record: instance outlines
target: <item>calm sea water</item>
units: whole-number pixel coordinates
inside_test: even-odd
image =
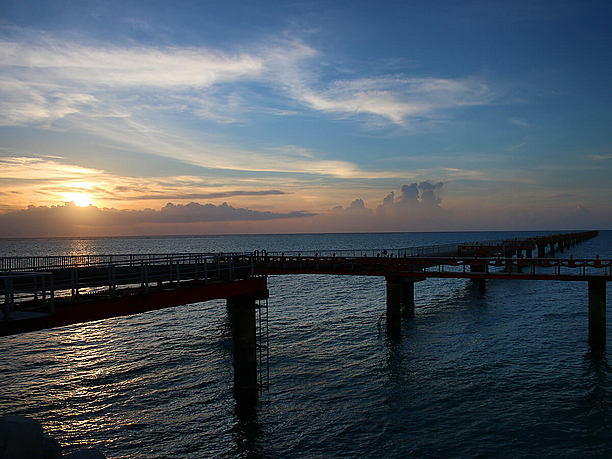
[[[381,457],[439,457],[612,456],[612,374],[608,357],[591,357],[587,343],[587,283],[489,280],[483,293],[471,281],[434,279],[416,284],[416,317],[403,321],[401,341],[390,341],[377,323],[385,308],[385,280],[377,278],[308,275],[270,277],[270,390],[263,393],[254,413],[237,412],[233,396],[231,340],[224,301],[192,304],[138,315],[0,338],[0,413],[29,415],[37,419],[70,451],[83,446],[97,446],[109,457]],[[520,236],[525,233],[398,233],[392,234],[354,234],[50,240],[0,240],[0,255],[34,255],[93,253],[256,250],[312,250],[358,248],[390,248]],[[612,257],[612,231],[603,233],[562,255]]]

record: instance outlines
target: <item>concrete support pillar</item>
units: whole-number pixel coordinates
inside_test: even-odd
[[[525,252],[525,258],[532,258],[532,249],[526,249]]]
[[[234,387],[234,392],[236,399],[240,401],[251,400],[257,400],[258,395],[257,376],[256,328],[256,305],[254,296],[241,296],[227,299],[228,313],[231,321],[233,345]]]
[[[475,273],[485,273],[486,271],[485,266],[483,265],[470,265],[470,272]],[[485,279],[471,279],[475,282],[477,282],[479,287],[481,291],[485,290],[486,283],[485,285]]]
[[[601,354],[605,352],[606,344],[606,281],[598,279],[588,281],[588,296],[589,340],[589,344],[593,352]]]
[[[414,286],[415,280],[410,278],[390,277],[386,277],[386,304],[387,330],[390,336],[395,337],[399,337],[401,333],[401,316],[410,317],[414,316]]]
[[[554,258],[555,256],[555,244],[556,243],[552,242],[550,244],[550,256]]]
[[[513,272],[512,271],[512,262],[511,258],[513,257],[515,253],[515,249],[508,249],[504,250],[504,256],[506,259],[505,266],[504,270],[509,273]]]

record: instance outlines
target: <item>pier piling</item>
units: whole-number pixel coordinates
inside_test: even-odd
[[[226,299],[227,303],[228,313],[231,321],[233,344],[234,388],[234,393],[237,399],[257,399],[258,394],[257,377],[256,317],[256,297],[252,295],[245,295]]]
[[[413,317],[415,304],[414,301],[414,282],[423,279],[418,279],[394,277],[386,277],[386,302],[387,308],[386,312],[387,322],[387,329],[390,335],[399,336],[401,327],[401,317]]]
[[[470,272],[475,273],[483,273],[483,275],[486,271],[486,268],[484,264],[471,264],[469,266],[470,268]],[[474,279],[474,282],[478,282],[478,286],[481,291],[484,291],[486,286],[485,280],[486,279],[483,278],[479,279]]]
[[[588,299],[589,343],[593,352],[598,353],[604,353],[606,346],[606,280],[596,279],[588,281]]]
[[[540,258],[545,258],[546,254],[546,245],[544,244],[537,244],[537,257]]]

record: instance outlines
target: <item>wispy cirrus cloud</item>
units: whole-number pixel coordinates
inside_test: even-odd
[[[245,54],[230,55],[206,48],[89,46],[38,35],[23,37],[22,41],[0,40],[0,124],[7,125],[49,122],[71,115],[126,117],[133,116],[139,107],[150,105],[179,112],[188,109],[195,113],[222,121],[228,116],[221,113],[220,102],[227,108],[227,99],[219,102],[219,94],[205,94],[216,84],[227,84],[242,79],[256,79],[263,69],[262,58],[255,55]]]
[[[231,54],[205,47],[130,47],[85,45],[34,34],[19,41],[0,40],[1,83],[2,95],[26,101],[21,111],[15,111],[8,103],[0,106],[0,113],[5,123],[60,117],[77,112],[84,106],[103,106],[106,99],[112,98],[109,94],[136,88],[140,92],[151,90],[169,92],[158,99],[150,102],[175,109],[190,109],[201,116],[222,119],[217,104],[221,101],[229,111],[241,105],[239,91],[230,94],[219,86],[244,82],[258,82],[283,93],[288,97],[310,109],[347,115],[364,114],[379,116],[397,124],[402,124],[411,116],[425,116],[437,110],[487,103],[491,100],[491,92],[485,83],[471,78],[455,79],[429,77],[407,78],[403,76],[347,79],[322,78],[318,68],[321,53],[298,39],[277,40],[274,45],[262,44],[253,45],[249,50]],[[270,113],[294,113],[283,108],[270,111],[270,107],[260,107]],[[129,102],[134,102],[132,93]]]
[[[403,125],[412,117],[424,117],[433,116],[443,110],[474,105],[481,105],[491,102],[492,92],[484,83],[471,79],[458,80],[434,78],[394,78],[382,77],[362,79],[334,81],[324,89],[318,91],[308,88],[296,88],[295,94],[314,109],[341,114],[365,114],[379,116],[399,125]]]
[[[592,155],[590,156],[591,160],[596,161],[602,161],[611,160],[612,158],[612,153],[608,154],[600,154]]]
[[[242,189],[230,188],[227,184],[211,181],[208,177],[193,176],[133,177],[113,174],[97,169],[87,168],[72,164],[61,157],[0,157],[0,188],[5,187],[11,190],[0,206],[0,211],[12,211],[21,207],[26,203],[35,203],[51,204],[67,201],[79,196],[95,203],[119,202],[130,203],[146,201],[156,202],[173,200],[183,202],[187,200],[218,200],[234,197],[249,198],[284,196],[287,192],[277,189],[261,189],[259,182],[238,181]]]
[[[0,41],[0,57],[4,67],[12,68],[13,72],[26,77],[31,82],[45,83],[51,81],[71,82],[91,88],[130,87],[172,88],[183,87],[208,87],[219,82],[228,82],[247,77],[252,78],[263,70],[264,64],[259,56],[247,54],[230,55],[206,48],[168,47],[164,48],[146,47],[88,46],[41,36],[34,42],[20,42]]]
[[[509,122],[514,125],[527,128],[531,127],[531,124],[521,118],[513,117],[509,119]]]
[[[241,190],[234,190],[230,191],[201,193],[191,193],[187,192],[171,194],[165,193],[142,194],[132,197],[133,200],[169,200],[208,199],[213,199],[248,196],[272,196],[285,195],[286,193],[280,190],[257,190],[253,191]],[[112,197],[106,199],[117,200],[125,200],[126,197],[116,194]],[[125,187],[116,187],[116,191],[126,191]]]
[[[0,41],[0,125],[21,126],[33,125],[65,132],[83,133],[101,139],[116,151],[135,151],[166,157],[211,169],[324,176],[346,179],[373,179],[406,176],[397,170],[375,170],[344,158],[337,158],[325,152],[308,151],[288,145],[251,148],[238,145],[223,137],[193,129],[177,128],[176,117],[225,123],[243,122],[250,112],[258,112],[280,116],[297,116],[305,111],[314,111],[341,117],[374,117],[384,123],[406,126],[413,119],[436,118],[449,109],[488,103],[493,96],[487,85],[475,79],[409,78],[402,76],[346,79],[343,73],[323,77],[320,69],[322,53],[298,39],[275,39],[267,43],[254,44],[232,53],[204,47],[167,47],[84,44],[27,31],[18,36]],[[280,104],[276,106],[245,88],[254,83],[271,92]]]
[[[67,164],[60,161],[55,157],[18,157],[0,157],[0,179],[48,181],[59,181],[64,182],[72,180],[81,180],[85,178],[94,178],[104,173],[96,169]]]

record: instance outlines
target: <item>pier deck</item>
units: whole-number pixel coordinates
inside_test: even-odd
[[[218,298],[227,299],[229,303],[242,304],[244,298],[261,299],[269,297],[264,276],[301,274],[383,276],[387,281],[387,323],[390,328],[398,327],[400,315],[412,315],[414,311],[414,283],[429,278],[469,278],[483,283],[487,279],[578,281],[588,282],[590,323],[589,341],[593,347],[605,348],[605,284],[612,280],[612,260],[595,258],[584,259],[556,258],[555,254],[597,235],[596,230],[526,238],[394,249],[299,252],[201,253],[90,255],[46,257],[0,257],[2,312],[0,323],[0,335],[88,321]]]

